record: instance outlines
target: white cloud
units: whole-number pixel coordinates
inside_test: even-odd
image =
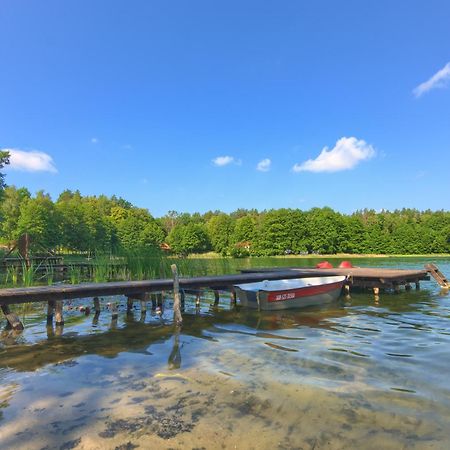
[[[219,156],[215,158],[212,161],[214,165],[220,167],[232,164],[240,165],[241,161],[234,158],[235,157],[229,156]]]
[[[1,150],[10,152],[10,162],[9,167],[15,170],[31,172],[38,172],[40,171],[56,173],[57,171],[51,156],[41,151],[25,151],[17,149],[10,149],[6,148]]]
[[[363,140],[359,140],[354,137],[343,137],[336,142],[334,147],[330,150],[326,147],[324,147],[318,157],[314,159],[310,159],[300,164],[295,164],[292,169],[295,172],[309,171],[312,172],[335,172],[354,168],[360,162],[372,158],[375,154],[374,148]]]
[[[433,89],[438,88],[445,88],[449,84],[450,80],[450,61],[444,67],[434,74],[431,78],[417,86],[413,91],[413,94],[417,97],[419,97],[425,93]]]
[[[99,141],[99,139],[95,137],[91,138],[91,143],[93,144],[97,144]]]
[[[258,171],[265,172],[269,171],[271,166],[271,161],[269,158],[265,158],[258,163],[256,168]]]

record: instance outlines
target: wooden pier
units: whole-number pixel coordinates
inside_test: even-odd
[[[410,289],[412,284],[419,288],[420,281],[430,279],[429,270],[412,270],[369,268],[319,269],[292,267],[284,268],[250,269],[238,274],[218,276],[211,276],[184,278],[179,278],[174,268],[174,279],[159,279],[140,281],[127,281],[100,283],[63,284],[17,288],[0,289],[0,306],[11,328],[18,330],[23,329],[23,325],[15,314],[11,312],[10,305],[31,302],[48,302],[48,321],[52,322],[55,314],[56,323],[60,325],[64,323],[62,306],[64,300],[83,298],[93,298],[93,308],[96,314],[99,313],[99,297],[122,295],[128,297],[127,310],[131,311],[134,299],[141,302],[141,311],[146,312],[146,304],[152,293],[159,293],[163,291],[174,291],[176,301],[174,306],[176,322],[181,323],[178,305],[184,305],[184,291],[198,292],[203,289],[210,289],[214,291],[216,305],[219,299],[219,290],[231,291],[231,301],[235,303],[236,299],[233,285],[268,280],[291,279],[305,277],[327,276],[334,275],[344,275],[348,278],[345,288],[347,296],[351,289],[372,289],[375,295],[379,295],[380,289],[388,289],[397,292],[402,286],[406,289]],[[117,311],[115,303],[111,309],[113,315],[117,316]],[[158,297],[158,305],[161,301],[161,296]],[[154,298],[152,304],[156,305]]]
[[[343,275],[347,277],[348,281],[347,285],[351,288],[362,289],[379,289],[398,291],[402,286],[407,289],[412,283],[419,287],[420,281],[430,279],[430,270],[426,268],[416,270],[354,267],[350,268],[334,268],[326,269],[306,268],[292,267],[288,269],[298,274],[298,277],[307,277],[324,276]],[[263,273],[272,273],[281,269],[276,268],[265,268],[261,269],[249,269],[241,271],[249,274],[254,272]]]

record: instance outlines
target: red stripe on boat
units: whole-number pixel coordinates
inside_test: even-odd
[[[302,288],[272,292],[268,294],[267,301],[270,302],[275,302],[292,300],[298,298],[317,295],[322,294],[341,288],[343,284],[343,280],[342,282],[338,282],[324,285],[314,286],[307,286]]]

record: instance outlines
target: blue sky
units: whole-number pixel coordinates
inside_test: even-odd
[[[55,199],[63,189],[79,189],[82,194],[117,194],[159,216],[170,210],[193,212],[219,209],[229,212],[240,207],[261,209],[287,207],[305,209],[325,205],[346,213],[362,208],[387,209],[410,207],[422,209],[450,209],[450,3],[446,1],[313,1],[192,1],[0,0],[0,148],[12,150],[11,167],[7,169],[7,183],[49,192]]]

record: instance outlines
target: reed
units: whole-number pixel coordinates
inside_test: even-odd
[[[22,262],[22,285],[26,287],[32,286],[35,282],[36,270],[33,264],[32,262],[32,264],[28,266],[25,262]]]
[[[8,267],[6,272],[4,284],[6,285],[10,284],[14,286],[18,285],[19,272],[19,268],[16,266],[11,266],[13,267]]]
[[[79,267],[77,266],[70,265],[69,268],[69,279],[71,284],[78,284],[81,280],[81,271]]]
[[[163,278],[167,276],[170,270],[170,264],[167,263],[163,254],[159,250],[155,249],[147,249],[143,250],[124,253],[123,258],[129,273],[130,279],[139,280],[159,278]]]
[[[110,281],[112,269],[112,264],[111,259],[109,255],[100,255],[95,258],[94,264],[92,268],[92,280],[97,283]]]
[[[48,285],[52,285],[54,280],[54,268],[52,264],[47,264],[44,276]]]

